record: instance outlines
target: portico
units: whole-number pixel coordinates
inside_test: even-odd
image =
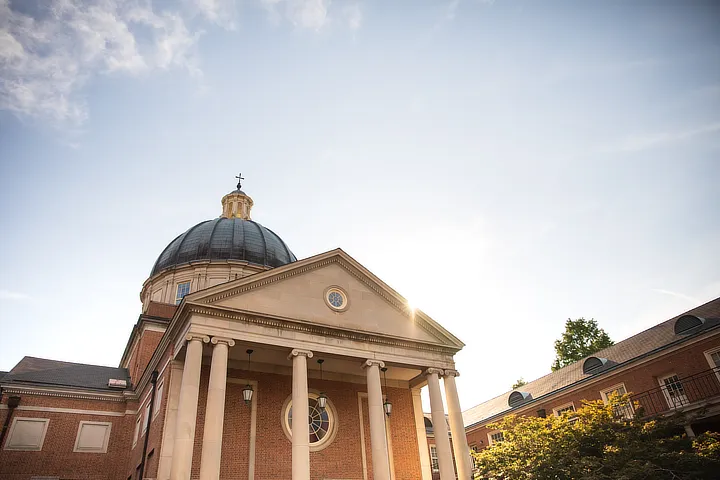
[[[453,355],[463,344],[424,314],[410,310],[402,298],[343,252],[338,250],[189,295],[182,303],[164,338],[173,349],[170,393],[169,406],[177,405],[176,415],[166,417],[158,479],[183,480],[193,478],[217,479],[226,476],[227,469],[243,465],[247,472],[240,477],[254,479],[257,471],[287,470],[293,480],[316,478],[357,478],[383,480],[407,478],[431,478],[427,451],[421,417],[419,425],[413,391],[428,385],[433,415],[444,420],[433,423],[445,426],[440,379],[444,381],[452,428],[458,412]],[[448,445],[438,448],[442,480],[456,478],[448,436],[436,432],[436,438],[444,438]],[[470,460],[467,444],[454,444],[459,478],[470,478],[470,472],[461,467]],[[254,389],[251,405],[243,405],[240,387],[253,381]],[[257,453],[266,450],[271,436],[274,460]],[[328,405],[321,410],[316,402],[320,393],[326,394]],[[389,418],[382,404],[387,400],[394,405]],[[253,349],[252,363],[244,357],[247,349]],[[324,360],[322,379],[317,361]]]

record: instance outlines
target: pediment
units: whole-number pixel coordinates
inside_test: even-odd
[[[460,349],[463,343],[422,312],[409,309],[405,299],[344,252],[338,249],[320,255],[191,294],[184,300],[188,303],[210,305],[217,307],[279,318],[291,319],[324,327],[385,336],[412,341],[435,344]],[[347,296],[347,308],[337,312],[326,303],[326,291],[333,287],[340,288]]]

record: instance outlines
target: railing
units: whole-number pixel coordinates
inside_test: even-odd
[[[641,393],[630,395],[631,404],[616,408],[618,415],[630,418],[635,412],[634,406],[639,404],[644,416],[651,416],[671,411],[677,411],[689,405],[720,395],[720,366],[688,377],[680,378],[674,376],[664,380],[664,385]]]

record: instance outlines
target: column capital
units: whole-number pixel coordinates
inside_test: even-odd
[[[288,356],[288,359],[292,359],[293,357],[304,356],[308,358],[312,358],[313,356],[313,352],[308,350],[298,349],[292,349],[292,350]]]
[[[209,343],[210,341],[210,337],[205,335],[197,334],[193,333],[189,333],[185,336],[185,340],[188,342],[193,341],[195,340],[200,341],[203,343]]]
[[[439,376],[443,376],[444,371],[443,369],[431,367],[431,368],[426,369],[424,373],[425,376],[429,376],[434,374]]]
[[[376,366],[380,368],[384,368],[385,367],[385,363],[383,361],[375,359],[366,359],[362,364],[362,368],[367,368],[372,366]]]
[[[235,345],[235,341],[234,340],[229,338],[213,336],[210,342],[214,345],[218,345],[220,343],[225,344],[229,347],[233,347]]]
[[[450,376],[455,377],[459,377],[460,375],[459,371],[458,371],[454,369],[445,369],[444,372],[443,376],[447,377]]]

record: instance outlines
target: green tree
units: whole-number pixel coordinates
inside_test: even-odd
[[[595,319],[586,320],[582,317],[576,320],[568,319],[565,325],[565,331],[562,335],[561,339],[555,341],[555,345],[556,357],[551,368],[553,372],[565,366],[575,362],[602,349],[613,345],[614,343],[603,329],[599,328]]]
[[[527,383],[521,376],[512,386],[512,390],[514,390],[526,384]]]
[[[627,420],[615,414],[617,408],[628,404],[628,395],[621,397],[613,396],[607,406],[601,401],[587,402],[576,412],[565,412],[562,417],[549,416],[545,418],[509,416],[489,427],[503,431],[504,439],[474,455],[477,467],[475,479],[492,480],[612,480],[618,479],[629,480],[695,480],[716,479],[720,468],[720,437],[716,434],[704,434],[693,440],[685,435],[679,418],[665,418],[647,421],[641,419],[639,410],[635,418]]]

